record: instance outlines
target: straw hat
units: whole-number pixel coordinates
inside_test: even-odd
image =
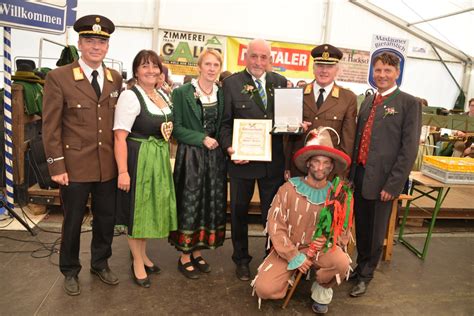
[[[307,161],[314,156],[325,156],[333,159],[335,173],[340,175],[350,166],[351,160],[349,156],[340,150],[334,148],[329,132],[330,131],[334,132],[337,136],[339,145],[340,139],[338,133],[333,128],[327,127],[319,127],[310,131],[307,136],[305,146],[296,152],[293,158],[293,160],[297,168],[304,173],[307,173]]]

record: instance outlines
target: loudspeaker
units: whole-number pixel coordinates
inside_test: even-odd
[[[49,173],[48,166],[45,153],[41,135],[38,135],[30,140],[29,146],[28,153],[30,159],[30,163],[35,175],[37,182],[41,189],[55,189],[59,187],[57,183],[51,180],[51,177]]]

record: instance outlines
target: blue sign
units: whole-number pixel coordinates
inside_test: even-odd
[[[76,18],[76,14],[77,0],[65,0],[65,6],[61,6],[50,4],[46,2],[33,2],[26,0],[0,0],[0,25],[3,26],[49,33],[60,34],[65,32],[67,26],[72,26]]]
[[[372,52],[369,64],[368,81],[371,86],[375,89],[377,89],[373,76],[373,59],[377,56],[384,52],[387,52],[395,54],[400,60],[400,72],[399,76],[396,81],[398,87],[400,87],[402,83],[404,68],[405,60],[405,56],[398,50],[385,47]]]

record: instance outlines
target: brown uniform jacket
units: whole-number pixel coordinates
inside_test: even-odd
[[[337,136],[330,132],[333,144],[335,148],[341,150],[351,157],[353,148],[356,130],[357,104],[356,94],[335,84],[332,90],[320,108],[317,110],[316,102],[313,90],[313,81],[305,86],[303,101],[303,120],[312,123],[308,131],[321,126],[331,127],[339,134],[341,141],[339,145],[337,143]],[[286,165],[286,169],[291,171],[292,176],[301,174],[296,168],[292,162],[292,158],[296,151],[303,147],[307,133],[298,137],[292,136],[288,137],[285,149]]]
[[[118,72],[109,68],[104,69],[104,80],[101,97],[97,101],[97,97],[90,83],[81,70],[78,61],[71,64],[60,67],[48,73],[44,87],[43,110],[43,139],[50,175],[57,175],[67,172],[70,182],[103,182],[113,179],[117,174],[113,148],[113,127],[115,106],[121,89],[122,79]]]

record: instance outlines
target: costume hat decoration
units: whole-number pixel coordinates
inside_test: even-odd
[[[307,173],[307,162],[311,157],[319,155],[328,157],[333,159],[335,173],[340,174],[346,170],[352,161],[349,156],[343,152],[334,148],[329,132],[330,130],[336,134],[338,141],[338,145],[340,142],[339,134],[333,129],[329,127],[318,127],[317,129],[313,129],[306,135],[305,146],[296,152],[293,159],[296,166],[302,173]]]

